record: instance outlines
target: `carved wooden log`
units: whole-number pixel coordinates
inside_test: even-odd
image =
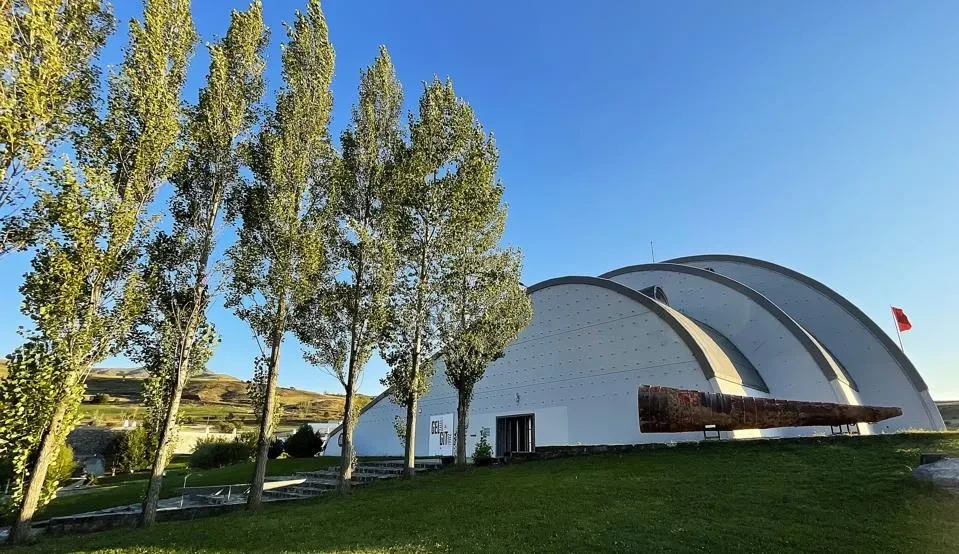
[[[656,386],[642,385],[639,391],[639,413],[640,431],[644,433],[655,433],[701,431],[708,426],[714,426],[718,430],[757,429],[783,427],[824,426],[835,426],[864,422],[873,423],[901,415],[903,411],[897,407],[858,406],[834,403],[786,400],[770,398],[757,398]]]

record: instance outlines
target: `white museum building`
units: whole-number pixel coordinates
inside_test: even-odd
[[[527,288],[533,307],[533,320],[488,368],[475,390],[468,417],[467,454],[471,454],[482,429],[488,430],[496,456],[548,446],[633,444],[703,439],[703,433],[641,434],[637,406],[640,385],[654,385],[746,396],[901,408],[903,415],[873,424],[858,423],[859,434],[891,433],[908,429],[944,430],[943,421],[920,374],[894,341],[858,308],[826,285],[795,271],[763,260],[731,255],[700,255],[620,268],[597,277],[572,276],[550,279]],[[452,456],[457,395],[447,382],[441,357],[428,393],[420,399],[416,433],[416,455]],[[353,437],[358,456],[402,455],[403,449],[395,429],[395,418],[405,418],[405,407],[392,403],[387,390],[362,410]],[[830,427],[802,427],[722,432],[723,438],[799,436],[830,433]],[[340,455],[340,429],[332,430],[325,455]]]

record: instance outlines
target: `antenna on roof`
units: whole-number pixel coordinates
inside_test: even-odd
[[[655,262],[655,258],[653,241],[650,241],[650,248],[651,260],[654,264]]]

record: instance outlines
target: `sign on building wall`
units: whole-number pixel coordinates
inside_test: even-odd
[[[454,456],[454,442],[455,414],[450,413],[432,416],[430,420],[429,453],[430,456]]]

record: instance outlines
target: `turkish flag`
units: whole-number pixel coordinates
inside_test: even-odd
[[[901,308],[895,307],[891,307],[894,317],[894,318],[898,327],[899,331],[907,331],[911,329],[912,325],[909,320],[907,316]]]

